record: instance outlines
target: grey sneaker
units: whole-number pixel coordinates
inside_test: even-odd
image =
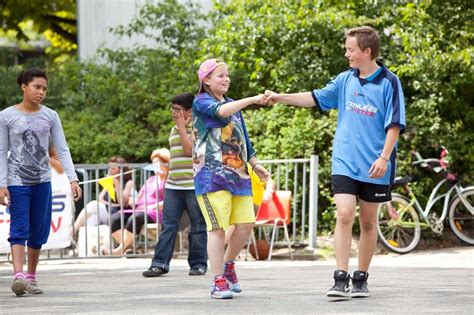
[[[346,271],[342,270],[336,270],[334,273],[334,277],[335,283],[333,287],[327,292],[327,297],[332,300],[336,300],[349,298],[350,296],[349,283],[351,278],[350,276]]]
[[[169,272],[160,267],[156,267],[152,266],[141,274],[145,277],[159,277]]]
[[[367,281],[369,274],[366,272],[359,271],[355,271],[352,279],[352,283],[353,287],[351,293],[351,297],[354,298],[359,298],[368,297],[370,296],[369,291],[367,285]]]
[[[27,281],[25,278],[20,277],[14,279],[12,285],[11,284],[11,289],[17,296],[21,296],[27,293],[28,282]]]
[[[189,274],[191,276],[197,276],[204,275],[206,274],[206,270],[204,268],[200,267],[196,268],[194,268],[190,269]]]
[[[28,294],[43,294],[43,290],[38,287],[38,285],[37,280],[27,280],[28,286],[27,284],[27,289],[26,289]]]

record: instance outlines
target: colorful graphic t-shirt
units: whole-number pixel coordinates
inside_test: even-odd
[[[332,163],[332,175],[344,175],[359,181],[383,185],[388,185],[394,181],[396,166],[395,162],[396,152],[396,146],[390,157],[386,174],[381,178],[374,179],[369,177],[368,170],[381,153],[386,139],[386,132],[393,126],[399,126],[402,134],[405,128],[405,107],[403,91],[398,77],[387,69],[383,64],[379,63],[382,69],[370,80],[360,78],[358,69],[349,70],[340,74],[323,89],[314,90],[312,94],[317,106],[323,111],[338,109],[338,123],[333,146]]]
[[[223,101],[219,101],[205,92],[195,97],[193,104],[193,138],[194,142],[193,163],[196,195],[224,190],[229,191],[233,195],[252,196],[250,177],[247,170],[247,162],[255,152],[249,140],[244,120],[240,112],[225,118],[219,116],[217,112],[222,105],[233,100],[227,98]]]
[[[40,110],[33,113],[25,113],[18,110],[15,105],[7,108],[0,113],[0,187],[16,185],[25,186],[38,184],[51,181],[51,173],[49,161],[49,146],[51,140],[58,153],[59,159],[70,181],[77,180],[77,178],[58,114],[53,110],[41,104]]]

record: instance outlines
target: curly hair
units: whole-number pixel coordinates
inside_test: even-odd
[[[17,78],[17,82],[21,90],[22,83],[23,84],[28,85],[30,82],[34,80],[34,78],[39,78],[37,77],[43,78],[47,81],[49,80],[48,79],[45,71],[37,68],[30,68],[32,69],[23,70],[19,75]]]

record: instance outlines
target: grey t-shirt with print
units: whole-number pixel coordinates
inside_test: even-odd
[[[0,187],[13,186],[17,185],[22,186],[34,185],[51,181],[51,174],[48,149],[51,141],[58,153],[59,159],[70,181],[77,180],[77,176],[75,172],[69,149],[64,134],[60,120],[57,112],[41,104],[40,108],[37,112],[31,113],[26,113],[18,110],[15,105],[7,108],[0,112]]]

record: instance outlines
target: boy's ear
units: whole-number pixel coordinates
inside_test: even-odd
[[[367,56],[372,59],[371,56],[371,49],[372,48],[368,47],[364,50],[364,54]]]

